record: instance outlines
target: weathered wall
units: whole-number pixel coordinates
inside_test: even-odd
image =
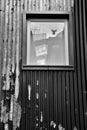
[[[55,92],[51,95],[53,96],[49,95],[49,107],[51,108],[49,112],[51,115],[48,119],[50,123],[50,117],[54,118],[55,122],[63,124],[63,126],[69,130],[73,128],[75,126],[80,130],[86,130],[87,128],[87,75],[87,53],[86,32],[86,10],[85,6],[86,4],[86,0],[75,0],[75,9],[74,7],[75,14],[74,12],[75,20],[74,19],[75,32],[75,72],[71,71],[59,71],[43,72],[24,71],[20,74],[22,74],[21,81],[21,90],[23,89],[23,93],[21,93],[21,101],[23,110],[22,117],[21,129],[25,129],[26,119],[25,108],[26,104],[25,99],[26,101],[25,93],[25,89],[24,87],[29,84],[28,83],[32,82],[32,86],[34,86],[34,84],[33,83],[37,81],[36,77],[40,76],[39,80],[42,81],[42,79],[46,78],[46,83],[44,84],[47,84],[47,79],[53,83],[54,88],[53,90],[52,86],[50,82],[50,90],[48,87],[48,89],[51,93],[51,91]],[[19,76],[17,72],[21,71],[19,69],[19,62],[21,59],[22,37],[22,13],[24,10],[29,11],[70,11],[73,4],[73,0],[42,0],[30,0],[0,0],[0,100],[4,98],[3,92],[2,89],[3,85],[1,82],[1,77],[7,76],[5,80],[4,80],[7,84],[5,89],[9,89],[9,78],[10,68],[12,72]],[[15,90],[18,94],[17,86],[16,84],[15,88],[17,89]],[[56,116],[59,115],[59,118]],[[19,82],[18,78],[17,79]],[[55,104],[53,103],[56,102]]]

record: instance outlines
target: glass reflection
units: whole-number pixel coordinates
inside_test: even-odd
[[[28,50],[27,55],[27,64],[32,65],[67,65],[69,64],[68,51],[68,36],[67,21],[63,21],[61,22],[28,22],[28,30],[27,34],[28,39],[27,40],[29,45],[27,46]]]

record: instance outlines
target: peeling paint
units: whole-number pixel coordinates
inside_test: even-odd
[[[32,86],[28,85],[28,98],[30,102],[31,96],[31,87]]]
[[[51,127],[56,128],[56,123],[53,121],[51,121],[50,124]]]
[[[9,130],[8,125],[9,124],[5,124],[4,130]]]
[[[87,116],[87,112],[85,112],[86,117]]]
[[[37,80],[37,87],[39,84],[39,80]]]
[[[37,122],[39,120],[37,116],[36,119]]]
[[[45,92],[45,100],[47,98],[47,94]]]
[[[36,125],[37,128],[39,126],[37,122]]]
[[[60,130],[65,130],[65,128],[62,128],[64,127],[60,124],[59,123],[58,128]]]
[[[40,122],[43,122],[43,113],[41,111],[41,115]]]
[[[36,99],[39,99],[39,93],[37,91],[36,95]]]
[[[75,125],[73,129],[74,130],[78,130]]]
[[[40,106],[36,105],[36,109],[37,108]]]

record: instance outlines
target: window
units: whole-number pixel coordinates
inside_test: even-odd
[[[61,14],[45,14],[29,13],[24,16],[26,16],[24,20],[26,22],[22,24],[27,26],[23,27],[23,33],[25,33],[26,35],[23,34],[23,38],[25,39],[23,45],[24,50],[25,48],[25,51],[23,51],[24,59],[24,64],[27,66],[47,66],[51,67],[52,66],[56,67],[63,66],[68,66],[73,65],[73,44],[71,35],[68,33],[72,32],[69,30],[70,25],[69,14],[65,13],[67,14],[59,13]]]

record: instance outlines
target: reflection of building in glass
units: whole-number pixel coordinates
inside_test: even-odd
[[[36,46],[35,48],[36,56],[39,56],[47,54],[47,49],[48,45],[43,44],[43,45]]]
[[[44,33],[42,34],[31,34],[31,45],[30,60],[30,64],[35,65],[64,65],[65,63],[65,44],[64,35],[64,31],[60,32],[59,35],[58,33],[56,37],[49,37],[47,40]]]
[[[33,34],[33,41],[39,40],[46,39],[46,33],[40,33],[36,34]]]

